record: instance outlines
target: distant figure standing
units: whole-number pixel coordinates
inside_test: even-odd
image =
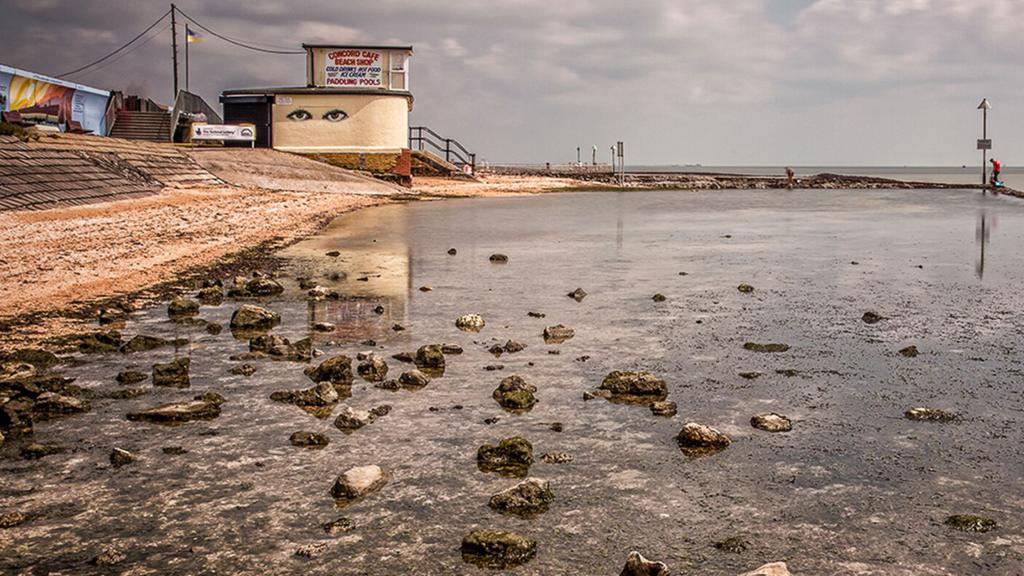
[[[787,179],[787,184],[786,182],[787,189],[792,190],[794,186],[795,182],[795,174],[794,170],[790,167],[786,167],[785,171]]]
[[[1000,162],[994,158],[989,161],[992,163],[993,172],[992,175],[992,184],[995,185],[1000,181],[1000,175],[1002,166]]]

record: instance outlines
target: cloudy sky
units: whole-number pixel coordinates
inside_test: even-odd
[[[265,46],[295,47],[304,42],[412,43],[411,83],[416,99],[412,120],[459,139],[493,162],[560,162],[574,159],[576,146],[599,146],[603,159],[614,140],[626,141],[628,163],[731,165],[960,165],[980,162],[974,140],[980,137],[981,114],[975,108],[984,95],[994,103],[989,129],[998,155],[1011,165],[1024,164],[1024,0],[446,0],[438,3],[419,0],[178,0],[180,9],[217,32]],[[169,8],[167,3],[138,0],[0,0],[0,62],[55,76],[97,59],[134,36]],[[304,84],[304,57],[254,53],[211,38],[191,48],[191,88],[213,103],[224,88]],[[162,102],[171,97],[170,29],[99,70],[70,78],[99,87],[145,93]]]

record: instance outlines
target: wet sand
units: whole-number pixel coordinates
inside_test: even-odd
[[[528,198],[467,199],[376,207],[342,217],[319,234],[282,251],[285,295],[259,300],[284,316],[275,332],[293,339],[312,337],[328,356],[377,350],[396,373],[409,368],[389,356],[428,343],[458,343],[466,353],[448,357],[447,372],[420,391],[385,391],[358,379],[346,404],[360,409],[389,404],[392,413],[349,435],[295,407],[269,400],[271,391],[309,387],[300,363],[258,361],[252,378],[227,373],[246,342],[170,322],[161,307],[138,312],[123,332],[186,337],[188,345],[132,355],[90,355],[63,371],[89,389],[111,388],[117,371],[185,355],[193,360],[191,390],[143,387],[149,394],[130,400],[97,400],[91,413],[40,424],[34,440],[65,445],[67,452],[31,462],[17,459],[19,440],[0,449],[0,510],[23,509],[33,520],[0,533],[0,565],[6,570],[94,572],[89,562],[106,544],[117,544],[128,556],[117,568],[163,573],[244,572],[331,574],[494,574],[462,562],[457,548],[464,533],[479,526],[513,530],[538,540],[538,556],[513,574],[615,574],[633,548],[668,564],[679,574],[736,574],[773,560],[786,560],[794,574],[1014,574],[1024,572],[1020,357],[1024,210],[1017,200],[957,191],[837,191],[553,194]],[[476,470],[476,447],[516,433],[529,438],[536,452],[570,452],[571,464],[534,463],[530,474],[550,480],[556,497],[549,511],[529,521],[500,515],[486,507],[489,496],[516,481]],[[648,369],[666,380],[680,415],[659,419],[644,407],[581,399],[612,369]],[[125,421],[125,412],[207,391],[227,397],[219,419],[170,427]],[[340,510],[328,494],[334,477],[351,466],[376,463],[391,469],[394,479],[378,493]],[[673,437],[688,420],[714,426],[732,437],[732,447],[694,460],[681,454]],[[540,403],[526,414],[505,413],[490,393],[510,373],[537,385]],[[992,533],[960,533],[942,525],[948,514],[982,514],[999,522]],[[771,410],[793,418],[793,432],[772,435],[749,427],[750,416]],[[940,407],[962,415],[954,424],[910,422],[901,415],[914,406]],[[308,302],[296,279],[302,275],[345,295],[338,301]],[[323,431],[332,441],[321,451],[289,446],[292,431]],[[557,346],[543,343],[542,328],[559,323],[575,328],[577,337]],[[454,319],[469,312],[482,314],[488,323],[479,335],[457,331]],[[116,471],[105,463],[114,445],[136,452],[139,461]],[[764,355],[742,349],[745,341],[787,343],[788,352]],[[202,308],[201,318],[224,325],[238,303]],[[353,531],[330,537],[319,526],[344,515],[355,523]],[[528,347],[496,359],[486,348],[512,338]],[[748,548],[737,555],[712,546],[730,537],[743,538]],[[977,235],[982,217],[989,232],[983,271]],[[312,332],[320,320],[337,324],[333,334]],[[565,295],[578,286],[590,294],[579,304]],[[875,325],[860,320],[869,309],[886,318]],[[910,344],[922,351],[916,359],[896,354]],[[487,261],[495,251],[510,256],[507,265]],[[190,452],[171,457],[160,450],[181,445]],[[312,559],[294,553],[316,544]],[[755,286],[752,294],[738,292],[740,282]]]

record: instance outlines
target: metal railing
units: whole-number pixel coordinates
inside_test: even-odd
[[[409,149],[425,150],[432,151],[443,157],[445,161],[463,168],[468,165],[474,174],[476,169],[476,154],[470,152],[460,143],[454,139],[444,138],[429,128],[424,126],[409,127]]]

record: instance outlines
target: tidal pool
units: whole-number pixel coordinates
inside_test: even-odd
[[[262,360],[251,378],[228,373],[247,342],[171,322],[162,307],[137,313],[122,332],[188,338],[188,345],[142,353],[86,355],[61,370],[83,387],[111,390],[119,370],[190,356],[191,389],[156,389],[130,400],[94,400],[91,413],[37,424],[33,441],[62,445],[65,452],[32,461],[17,457],[27,440],[9,440],[0,450],[0,510],[28,513],[28,523],[0,531],[0,567],[7,573],[262,574],[618,574],[631,549],[670,565],[674,574],[735,575],[771,561],[786,561],[794,574],[1024,574],[1024,337],[1024,202],[963,191],[834,191],[816,190],[561,194],[392,205],[343,216],[318,235],[283,251],[282,296],[256,300],[284,317],[274,332],[295,340],[311,336],[325,356],[374,351],[388,359],[390,377],[413,368],[389,357],[433,342],[460,345],[465,353],[448,356],[445,374],[420,390],[385,391],[357,378],[346,404],[360,410],[390,404],[391,413],[348,435],[326,420],[268,398],[276,390],[309,388],[302,363]],[[536,460],[529,475],[549,480],[556,497],[546,512],[530,519],[503,515],[488,508],[488,498],[519,480],[477,470],[477,447],[516,434],[531,440]],[[650,371],[665,379],[679,413],[669,419],[641,406],[582,399],[615,369]],[[476,528],[506,529],[537,540],[537,557],[519,567],[498,572],[463,562],[459,549],[463,535]],[[219,418],[171,427],[125,420],[126,412],[216,391],[227,399]],[[338,473],[370,463],[389,469],[392,479],[381,491],[339,509],[329,493]],[[708,457],[688,458],[673,439],[685,422],[705,423],[731,436],[731,446]],[[516,373],[538,388],[539,403],[526,413],[507,413],[490,396],[501,379]],[[956,532],[942,523],[953,514],[977,514],[997,521],[988,533]],[[792,432],[771,434],[750,427],[751,416],[774,411],[793,419]],[[917,406],[954,410],[961,417],[953,423],[910,422],[902,413]],[[300,429],[328,434],[331,443],[320,451],[293,447],[288,436]],[[340,300],[307,301],[299,276],[341,293]],[[201,318],[224,325],[238,303],[227,298],[222,306],[201,308]],[[544,344],[542,330],[557,323],[572,327],[576,336],[560,344]],[[108,544],[119,547],[127,557],[111,568],[89,563]],[[482,315],[487,325],[478,334],[457,330],[454,319],[469,312]],[[115,470],[107,461],[114,445],[135,453],[136,462]],[[743,349],[746,342],[788,344],[789,351],[765,354]],[[329,536],[320,526],[344,516],[355,524],[351,531]],[[511,339],[527,347],[497,359],[487,348]],[[574,460],[556,465],[538,461],[545,452],[568,452]],[[713,546],[731,537],[746,542],[738,554]],[[579,286],[589,293],[580,303],[566,295]],[[316,322],[335,323],[332,334],[313,331]],[[867,310],[884,317],[872,325],[860,320]],[[921,352],[915,359],[897,353],[912,344]],[[509,256],[503,265],[488,261],[494,252]],[[185,448],[185,454],[164,454],[171,445]]]

